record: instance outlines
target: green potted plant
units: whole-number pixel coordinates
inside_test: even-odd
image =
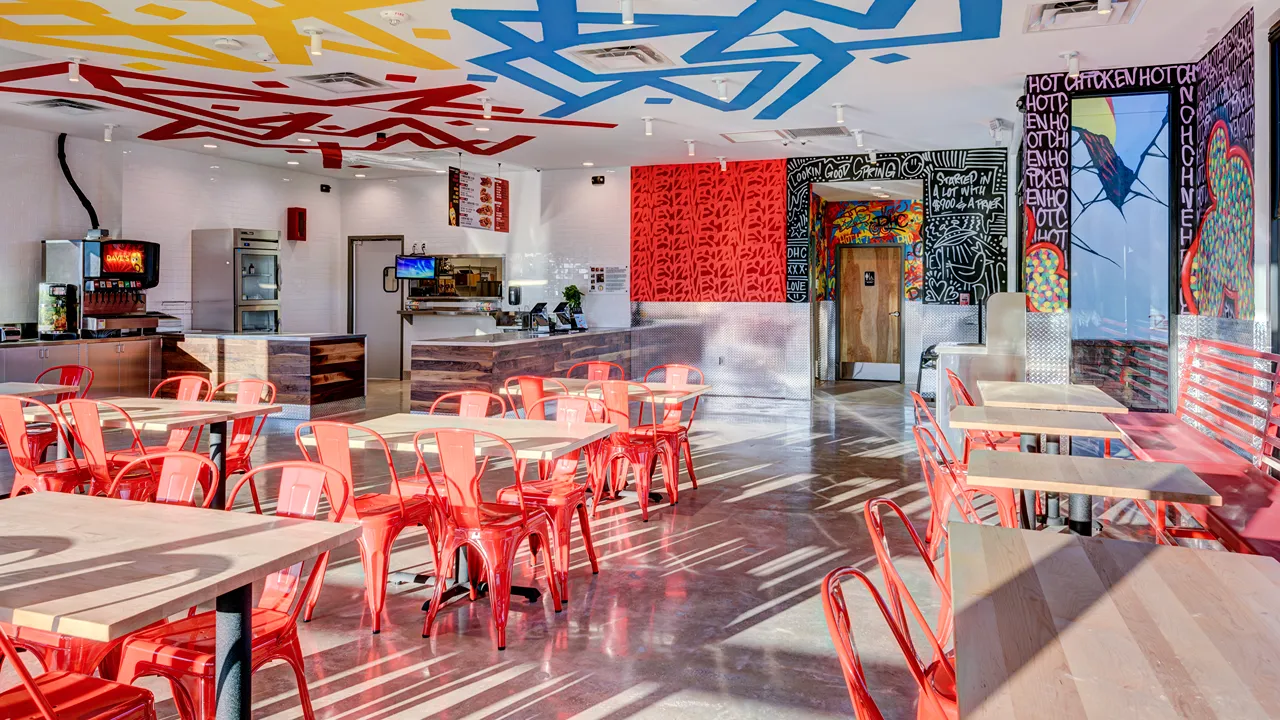
[[[563,290],[563,297],[572,311],[581,311],[583,294],[581,290],[575,285],[568,285]]]

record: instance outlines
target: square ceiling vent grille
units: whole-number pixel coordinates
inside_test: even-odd
[[[649,69],[674,65],[667,57],[657,50],[647,45],[637,44],[592,48],[573,51],[571,55],[584,65],[601,70],[612,72]]]
[[[63,98],[52,98],[48,99],[18,103],[22,105],[33,108],[51,110],[66,115],[79,116],[107,111],[106,107],[80,101]]]
[[[390,88],[388,84],[368,78],[353,72],[340,72],[325,74],[293,77],[294,80],[338,94],[346,94],[385,89]]]
[[[1146,0],[1113,0],[1111,13],[1099,13],[1099,0],[1058,0],[1053,2],[1037,3],[1029,6],[1024,32],[1030,33],[1123,25],[1132,23]]]

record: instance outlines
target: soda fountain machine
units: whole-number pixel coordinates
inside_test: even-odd
[[[96,233],[92,240],[42,240],[43,280],[40,284],[38,329],[42,339],[99,338],[141,333],[147,329],[155,329],[167,315],[146,312],[146,291],[158,285],[160,245],[149,242],[113,239]]]

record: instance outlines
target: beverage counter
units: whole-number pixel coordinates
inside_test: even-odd
[[[360,334],[213,334],[189,333],[180,339],[166,339],[163,344],[163,364],[165,377],[188,374],[206,376],[216,384],[228,379],[253,377],[267,379],[276,385],[278,392],[276,402],[285,406],[283,417],[309,419],[363,408],[366,393],[365,336]]]
[[[44,370],[61,365],[84,365],[93,370],[95,376],[88,396],[95,398],[118,396],[147,396],[153,386],[163,378],[160,346],[165,335],[146,335],[134,337],[98,339],[28,340],[0,343],[0,382],[33,382]]]
[[[561,376],[575,363],[591,360],[603,360],[616,363],[627,369],[629,376],[632,353],[632,329],[592,329],[584,332],[548,335],[523,332],[506,332],[413,342],[411,350],[411,411],[426,412],[435,400],[446,393],[464,390],[482,390],[497,393],[508,377],[525,374],[550,377]]]

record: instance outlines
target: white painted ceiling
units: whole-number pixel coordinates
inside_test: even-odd
[[[573,7],[573,0],[476,0],[466,3],[378,3],[367,0],[118,0],[74,1],[22,0],[0,4],[0,122],[101,138],[104,124],[115,124],[114,138],[126,141],[170,123],[159,111],[187,118],[221,103],[237,108],[223,117],[289,119],[286,113],[323,112],[333,126],[347,130],[405,116],[452,137],[434,152],[402,141],[380,151],[389,155],[417,152],[418,169],[376,168],[323,169],[320,155],[292,134],[262,142],[264,122],[254,125],[260,147],[248,147],[220,121],[211,123],[221,138],[211,150],[199,133],[155,141],[168,146],[285,168],[290,159],[301,169],[340,177],[405,175],[456,162],[452,143],[486,150],[520,135],[534,137],[500,153],[468,156],[471,167],[543,168],[596,167],[849,153],[857,151],[853,138],[818,139],[800,143],[729,143],[721,133],[832,126],[835,103],[844,103],[846,127],[866,130],[866,147],[885,151],[991,146],[988,122],[998,116],[1021,125],[1015,106],[1026,74],[1063,69],[1062,51],[1078,50],[1085,68],[1185,62],[1198,59],[1251,4],[1242,0],[1148,0],[1132,25],[1025,34],[1028,0],[824,0],[810,4],[826,15],[819,19],[771,0],[634,0],[638,23],[622,26],[618,0],[577,0],[578,22],[556,8]],[[676,69],[648,87],[622,89],[630,73],[576,80],[517,52],[500,65],[508,41],[550,53],[544,33],[574,29],[586,35],[560,51],[643,42],[672,60]],[[14,79],[12,72],[64,62],[72,55],[84,57],[88,66],[128,70],[131,63],[144,63],[140,87],[161,80],[195,81],[258,92],[260,80],[283,83],[272,99],[201,90],[205,97],[184,99],[182,111],[170,111],[152,99],[112,105],[105,88],[69,82],[64,71],[31,79]],[[385,92],[474,85],[439,115],[422,116],[388,101],[332,108],[336,95],[298,83],[296,76],[350,71],[378,80],[404,75]],[[932,44],[919,38],[961,32],[960,3],[973,13],[998,12],[998,37]],[[17,104],[73,91],[110,111],[76,118]],[[824,52],[828,63],[848,55],[854,59],[827,80],[810,82]],[[863,15],[907,8],[887,29],[868,29]],[[319,57],[307,53],[306,28],[323,29],[324,51]],[[1258,27],[1269,27],[1280,0],[1258,2]],[[496,117],[482,123],[479,96],[492,97]],[[371,134],[330,139],[365,148],[375,140]],[[379,16],[385,10],[404,12],[407,18],[393,27]],[[235,39],[243,48],[227,52],[213,46],[221,38]],[[728,103],[719,102],[714,77],[725,77]],[[829,51],[830,43],[864,43],[856,51]],[[763,23],[751,24],[748,9],[765,14]],[[310,140],[326,140],[325,133],[312,127]],[[645,116],[652,117],[653,134],[645,136]],[[689,157],[685,140],[695,140],[695,157]],[[749,88],[762,88],[759,98],[748,97]],[[419,127],[411,132],[439,140]],[[308,106],[316,98],[331,105]]]

